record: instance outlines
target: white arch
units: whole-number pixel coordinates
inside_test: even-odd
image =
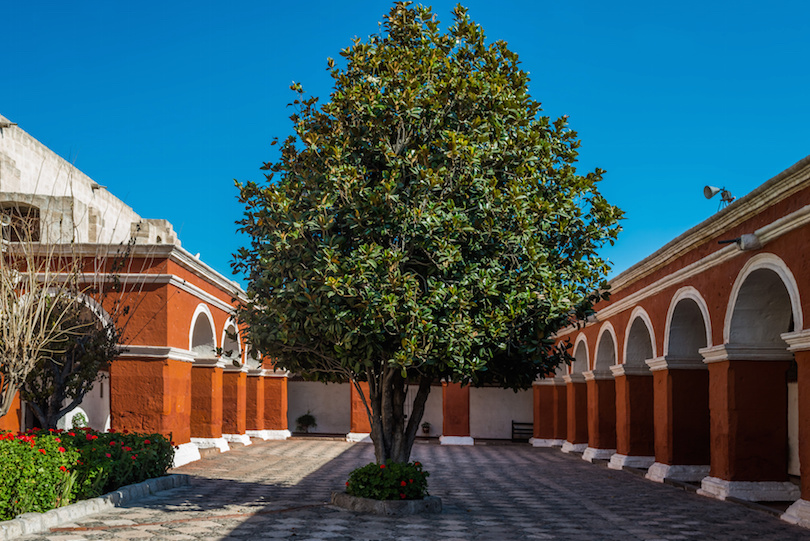
[[[669,342],[671,333],[671,325],[675,310],[680,301],[687,299],[694,301],[701,313],[703,318],[706,337],[706,347],[712,347],[711,321],[706,301],[698,290],[691,286],[686,286],[679,289],[672,298],[667,314],[665,326],[663,355],[669,355],[670,350],[670,346]]]
[[[630,340],[630,335],[631,329],[636,319],[639,317],[646,326],[648,333],[652,349],[652,356],[656,357],[657,347],[654,330],[651,319],[646,311],[640,306],[636,306],[631,313],[625,332],[623,354],[621,360],[622,365],[627,363],[627,353]]]
[[[800,330],[804,328],[799,289],[793,274],[783,260],[773,253],[762,253],[753,257],[746,263],[738,274],[731,291],[725,316],[723,333],[724,343],[729,343],[732,319],[741,289],[749,275],[758,270],[764,269],[773,271],[781,280],[789,296],[794,324],[794,330]]]
[[[211,337],[213,342],[212,346],[216,348],[216,334],[214,320],[211,312],[208,306],[201,302],[195,309],[191,321],[189,332],[189,345],[188,349],[193,351],[194,345],[193,341],[194,337],[194,330],[196,326],[198,318],[203,317],[208,321],[210,327]],[[209,354],[212,358],[214,355],[214,350]]]
[[[590,358],[588,346],[586,337],[584,333],[580,332],[576,339],[574,343],[574,355],[575,357],[580,343],[583,345],[585,353],[585,368],[582,372],[589,370],[590,362]],[[568,367],[567,374],[574,374],[573,370],[575,365],[575,362]]]
[[[226,335],[231,328],[236,336],[235,345],[236,343],[236,352],[232,355],[226,358],[230,360],[239,360],[242,364],[242,356],[241,335],[238,327],[233,318],[229,318],[223,328],[220,344],[223,351],[223,358],[225,355],[226,341],[231,339]]]
[[[593,360],[593,366],[589,369],[596,370],[596,366],[598,359],[601,343],[606,333],[609,334],[613,342],[613,362],[608,363],[605,368],[606,370],[612,365],[616,363],[618,358],[618,342],[617,342],[615,330],[612,324],[609,321],[604,323],[600,329],[595,349],[595,354]]]

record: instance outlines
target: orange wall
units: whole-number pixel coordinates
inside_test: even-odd
[[[265,414],[264,410],[265,406],[265,379],[263,376],[247,375],[246,403],[246,430],[263,430],[265,427]]]
[[[223,417],[222,432],[228,434],[244,434],[246,429],[246,384],[247,376],[245,372],[241,371],[223,372]]]
[[[223,370],[219,367],[213,367],[193,366],[192,371],[192,403],[191,426],[191,436],[201,438],[222,438],[223,402]]]
[[[285,377],[265,377],[265,406],[264,411],[265,417],[264,428],[270,430],[288,430],[287,411],[288,404],[287,397],[287,387],[288,379]]]
[[[10,408],[7,414],[0,418],[0,432],[7,431],[18,432],[21,425],[21,407],[20,405],[19,392],[14,397]]]

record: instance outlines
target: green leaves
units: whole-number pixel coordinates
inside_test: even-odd
[[[405,379],[420,374],[457,381],[525,387],[565,359],[565,352],[553,349],[548,337],[574,317],[590,310],[608,266],[597,254],[599,246],[616,238],[621,213],[597,192],[602,170],[579,176],[574,166],[579,142],[564,117],[551,122],[528,93],[528,75],[519,68],[519,58],[502,42],[487,44],[483,30],[458,6],[452,28],[443,33],[431,9],[397,2],[383,22],[384,32],[344,48],[345,69],[327,61],[335,85],[328,102],[320,106],[295,83],[294,136],[282,143],[280,159],[265,167],[278,175],[272,182],[238,184],[245,214],[239,228],[251,237],[251,245],[239,251],[234,268],[249,275],[248,302],[239,313],[258,349],[276,358],[282,367],[324,379],[363,378],[393,364]]]

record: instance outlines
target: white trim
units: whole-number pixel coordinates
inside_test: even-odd
[[[216,340],[216,330],[213,316],[208,306],[203,303],[199,303],[195,308],[191,319],[191,323],[189,329],[189,344],[188,349],[192,351],[194,347],[193,339],[194,331],[198,318],[203,315],[207,317],[211,332],[211,338],[213,342],[213,349],[210,353],[214,355],[217,347]]]
[[[543,378],[545,379],[537,380],[533,381],[532,385],[535,386],[552,386],[556,385],[554,378]]]
[[[616,453],[616,449],[608,449],[594,448],[589,446],[585,450],[581,458],[584,460],[592,463],[596,460],[608,460]]]
[[[269,440],[285,440],[293,436],[289,430],[269,430],[265,429],[263,430],[246,430],[246,435],[252,438],[259,438],[266,441]]]
[[[595,347],[595,351],[592,366],[589,367],[591,371],[597,371],[597,364],[599,360],[598,357],[601,343],[606,332],[609,333],[613,342],[613,353],[614,355],[612,364],[618,362],[619,357],[618,354],[618,343],[615,329],[610,321],[605,321],[598,332],[598,336]]]
[[[706,370],[707,368],[703,360],[694,358],[687,358],[671,356],[666,355],[645,361],[651,372],[680,369],[681,370]]]
[[[178,467],[195,461],[200,460],[201,456],[198,447],[194,443],[188,442],[176,446],[173,460],[172,467]]]
[[[565,441],[561,449],[562,452],[567,453],[583,453],[587,449],[588,445],[587,443],[574,444],[568,441]]]
[[[194,367],[207,368],[218,368],[222,369],[226,366],[223,360],[217,357],[206,358],[202,357],[195,357],[193,363],[194,361]]]
[[[651,376],[652,374],[650,367],[646,364],[643,366],[628,366],[624,364],[610,366],[610,370],[614,378],[625,376]],[[645,363],[649,363],[648,359]]]
[[[372,441],[370,433],[357,433],[351,432],[346,435],[346,441],[356,443],[360,442],[367,443],[371,443]]]
[[[605,381],[609,380],[612,381],[614,380],[612,372],[609,370],[592,370],[583,373],[585,381]]]
[[[220,347],[222,348],[224,356],[224,344],[229,328],[235,329],[236,335],[236,341],[238,357],[225,357],[226,360],[239,360],[241,364],[245,364],[244,353],[242,349],[241,333],[233,317],[229,317],[222,329]]]
[[[583,383],[585,382],[585,378],[584,373],[578,373],[576,374],[570,374],[563,376],[563,380],[568,384]]]
[[[534,447],[543,447],[547,448],[552,447],[562,447],[566,440],[558,439],[548,439],[534,438],[530,438],[529,443]]]
[[[616,363],[627,364],[627,353],[631,330],[636,319],[640,318],[646,327],[652,350],[652,356],[655,357],[657,353],[657,347],[653,324],[646,310],[640,306],[636,306],[631,313],[625,332],[623,353],[621,361],[617,358]]]
[[[662,483],[667,479],[686,482],[694,482],[699,481],[706,477],[710,470],[710,465],[670,465],[658,462],[655,462],[647,471],[645,478],[652,481]]]
[[[222,454],[231,450],[225,438],[201,438],[191,437],[191,443],[197,446],[198,449],[202,449],[217,448]]]
[[[799,499],[790,506],[780,518],[789,523],[801,526],[805,528],[810,528],[810,501]]]
[[[758,270],[765,269],[773,271],[781,280],[789,296],[795,329],[804,329],[803,316],[798,285],[793,274],[783,260],[774,254],[770,253],[762,253],[754,256],[746,263],[738,274],[730,294],[724,322],[723,336],[725,343],[729,343],[732,319],[741,288],[750,274]]]
[[[642,469],[646,469],[652,466],[655,461],[655,456],[630,456],[617,453],[611,456],[608,464],[608,468],[616,470],[620,470],[627,467]]]
[[[192,351],[172,347],[139,345],[124,345],[125,351],[118,355],[117,359],[125,360],[133,358],[140,359],[152,359],[159,360],[169,359],[192,363],[196,360]]]
[[[671,299],[666,318],[664,340],[664,347],[663,356],[669,355],[669,342],[671,331],[671,324],[675,309],[680,302],[685,299],[691,299],[696,303],[702,315],[706,334],[706,343],[708,348],[713,344],[711,330],[711,320],[706,301],[698,290],[691,286],[686,286],[679,289]]]
[[[469,436],[440,436],[439,440],[441,445],[456,445],[469,446],[474,445],[474,439]]]
[[[781,338],[789,345],[788,350],[793,352],[810,350],[810,330],[803,330],[787,333],[782,333]]]
[[[222,371],[225,373],[248,373],[251,369],[246,365],[240,364],[238,367],[234,366],[232,362],[228,362],[226,361]]]
[[[590,356],[587,338],[583,332],[580,332],[576,339],[575,339],[573,352],[575,356],[580,343],[583,343],[585,350],[585,358],[586,372],[590,367]],[[567,367],[567,373],[563,377],[574,374],[573,369],[576,360]],[[580,374],[585,371],[583,371],[577,373]]]
[[[227,442],[232,443],[240,443],[246,446],[251,445],[252,443],[249,436],[246,434],[223,434],[222,436]]]
[[[698,494],[724,500],[730,497],[748,501],[792,501],[797,499],[802,495],[799,487],[788,481],[782,482],[773,481],[769,482],[729,481],[714,477],[706,476],[701,483],[701,487],[697,492]]]
[[[267,377],[269,371],[265,369],[258,368],[248,368],[247,373],[248,377]]]
[[[793,359],[793,353],[786,348],[778,347],[760,347],[748,345],[725,344],[708,348],[704,348],[699,350],[704,359],[703,363],[708,364],[720,362],[741,360],[748,361],[789,361]]]

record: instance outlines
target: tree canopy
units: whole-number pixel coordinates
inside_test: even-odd
[[[396,2],[385,18],[382,33],[354,43],[340,53],[344,61],[327,60],[334,86],[329,101],[322,104],[294,83],[294,133],[281,143],[279,159],[264,164],[266,182],[237,183],[246,215],[239,225],[252,241],[236,254],[234,267],[248,276],[248,301],[239,312],[253,344],[281,367],[318,379],[369,382],[368,408],[378,460],[408,458],[430,386],[437,379],[524,389],[568,358],[566,350],[553,347],[552,333],[589,312],[603,290],[607,264],[597,250],[617,236],[621,211],[607,202],[597,189],[603,170],[578,175],[575,166],[579,141],[564,117],[551,122],[528,92],[529,78],[503,40],[488,44],[483,31],[460,5],[453,11],[454,24],[444,32],[430,8]],[[407,382],[420,384],[413,411],[407,423],[401,411]]]

